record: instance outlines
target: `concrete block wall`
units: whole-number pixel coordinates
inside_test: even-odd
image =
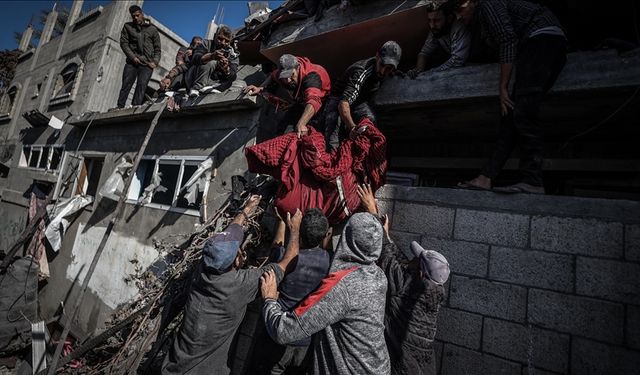
[[[477,374],[640,374],[640,229],[640,202],[550,196],[518,196],[448,189],[385,186],[377,194],[382,212],[390,214],[392,237],[406,251],[411,240],[419,241],[425,248],[440,251],[450,262],[452,273],[446,286],[447,297],[440,314],[436,345],[438,369],[440,375]]]

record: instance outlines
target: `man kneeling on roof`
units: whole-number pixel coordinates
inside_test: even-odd
[[[255,299],[259,286],[259,277],[267,270],[271,270],[274,278],[280,281],[289,264],[298,254],[299,229],[302,215],[299,211],[287,220],[291,239],[281,260],[276,263],[271,263],[261,268],[242,269],[243,259],[240,249],[244,235],[243,225],[259,204],[261,197],[256,195],[250,197],[246,205],[225,230],[208,239],[203,248],[203,257],[190,291],[184,312],[183,322],[170,350],[164,360],[161,374],[230,374],[229,352],[236,332],[245,315],[247,304]]]
[[[190,90],[189,96],[193,97],[212,92],[221,92],[229,88],[237,76],[239,61],[239,54],[232,45],[233,33],[229,27],[225,25],[220,25],[217,30],[212,40],[205,40],[195,48],[192,57],[192,66],[187,74],[188,86]]]

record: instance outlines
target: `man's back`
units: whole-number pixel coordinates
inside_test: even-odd
[[[193,284],[185,309],[183,324],[175,341],[170,355],[166,357],[162,367],[162,374],[209,374],[214,368],[217,374],[229,374],[228,354],[234,334],[244,317],[248,303],[255,298],[258,288],[258,280],[264,269],[233,270],[223,273],[212,272],[202,269]]]
[[[266,299],[263,310],[266,325],[270,335],[277,342],[283,344],[294,342],[317,332],[313,339],[314,353],[314,374],[362,374],[383,375],[390,373],[390,362],[384,338],[384,311],[387,285],[387,281],[383,272],[375,263],[380,253],[382,245],[382,227],[378,220],[370,214],[356,213],[349,220],[345,227],[334,257],[329,274],[314,293],[309,296],[292,312],[285,312],[276,300]]]

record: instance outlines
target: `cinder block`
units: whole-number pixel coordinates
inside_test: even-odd
[[[420,244],[426,249],[436,250],[444,255],[448,260],[452,272],[458,274],[485,277],[487,273],[487,267],[489,247],[488,245],[481,244],[462,241],[446,240],[423,236]]]
[[[604,301],[547,291],[531,289],[529,293],[528,304],[528,321],[542,327],[596,339],[616,344],[621,344],[623,340],[624,309],[623,305]]]
[[[462,309],[468,311],[499,318],[520,322],[524,322],[526,311],[526,289],[522,287],[480,279],[475,279],[459,276],[453,276],[451,280],[449,303],[451,307]]]
[[[442,375],[513,375],[520,374],[521,370],[521,365],[516,363],[498,358],[491,355],[481,353],[450,344],[444,344],[443,351]]]
[[[582,257],[578,257],[576,271],[576,288],[577,294],[586,295],[619,302],[635,304],[640,305],[640,264],[633,263]]]
[[[407,232],[417,233],[437,237],[446,238],[450,238],[453,230],[454,214],[454,209],[435,206],[423,205],[396,201],[394,205],[394,212],[392,224],[392,229]]]
[[[410,249],[410,243],[413,241],[420,241],[421,235],[413,233],[409,233],[398,231],[392,230],[390,234],[391,239],[392,239],[401,251],[405,256],[407,261],[413,259],[413,255]]]
[[[627,375],[640,373],[640,351],[626,349],[596,342],[574,336],[572,343],[571,374],[590,375]]]
[[[588,255],[602,257],[623,257],[623,225],[619,223],[611,223],[593,219],[562,218],[556,217],[539,217],[532,217],[531,238],[531,248],[563,253]]]
[[[634,225],[626,225],[625,244],[625,258],[629,260],[640,261],[640,225],[636,224]]]
[[[490,254],[489,279],[515,283],[530,286],[569,292],[573,292],[574,275],[573,258],[569,255],[555,254],[530,250],[523,250],[508,248],[492,247]]]
[[[488,318],[484,318],[483,343],[482,347],[483,351],[513,360],[524,364],[559,372],[566,373],[569,365],[570,345],[569,335],[561,334],[529,326]]]
[[[440,311],[438,321],[436,338],[445,342],[453,343],[459,345],[472,349],[479,350],[480,348],[482,325],[482,316],[459,310],[452,309],[444,307]]]
[[[635,349],[640,350],[640,307],[636,306],[629,305],[627,306],[626,329],[626,344],[631,348]]]
[[[510,246],[519,247],[526,247],[528,242],[529,220],[529,216],[494,212],[457,209],[454,233],[454,238],[468,241]]]

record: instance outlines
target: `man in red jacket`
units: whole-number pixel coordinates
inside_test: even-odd
[[[279,134],[294,130],[301,136],[308,132],[307,125],[315,123],[321,108],[330,91],[331,87],[329,75],[323,67],[312,63],[307,57],[298,57],[288,54],[283,54],[279,60],[279,69],[273,71],[259,87],[252,85],[246,87],[244,92],[250,95],[259,95],[266,89],[271,89],[278,85],[285,89],[288,97],[282,98],[276,98],[276,102],[282,104],[287,112],[280,124],[278,130]]]

